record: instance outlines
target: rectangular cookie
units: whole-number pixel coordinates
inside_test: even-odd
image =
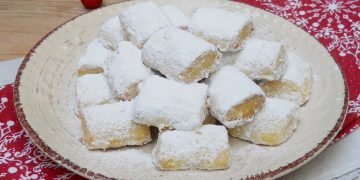
[[[132,6],[127,9],[120,14],[120,19],[123,26],[124,31],[127,38],[129,40],[137,46],[137,47],[142,48],[143,45],[151,35],[160,30],[169,26],[173,26],[169,19],[157,5],[151,2],[146,2],[144,3],[140,3]]]
[[[310,96],[311,89],[313,84],[312,73],[310,65],[296,54],[292,53],[288,53],[288,66],[286,71],[281,80],[264,81],[260,83],[260,87],[262,88],[265,93],[267,97],[272,97],[283,98],[296,103],[302,105],[307,102]]]
[[[77,72],[78,76],[81,76],[87,74],[94,74],[103,73],[104,71],[105,61],[107,57],[110,53],[110,51],[104,47],[97,37],[96,39],[91,42],[88,46],[84,55],[80,57],[78,64],[78,68]]]
[[[116,98],[122,100],[130,100],[134,98],[138,93],[138,89],[137,87],[140,82],[149,76],[153,74],[151,70],[143,64],[141,50],[139,49],[129,41],[120,41],[118,45],[116,52],[109,56],[108,60],[106,62],[106,74],[110,86],[113,91]]]
[[[243,49],[240,53],[235,63],[235,67],[236,66],[246,75],[253,80],[278,80],[282,77],[286,70],[287,64],[286,54],[284,49],[281,43],[274,41],[265,40],[254,38],[250,38],[246,43]]]
[[[174,27],[170,27],[162,30],[154,34],[145,44],[143,50],[143,60],[146,65],[160,72],[170,79],[190,83],[196,82],[209,76],[209,73],[214,71],[221,54],[215,46],[185,31]]]
[[[233,127],[241,125],[247,122],[252,121],[255,115],[260,109],[264,103],[265,99],[264,93],[258,85],[251,80],[234,66],[225,66],[213,74],[211,76],[208,80],[209,90],[208,89],[210,111],[211,115],[220,121],[224,126],[229,127]]]
[[[160,129],[167,129],[190,130],[200,127],[207,113],[206,105],[207,91],[207,85],[198,83],[188,84],[181,83],[174,81],[156,75],[152,75],[145,80],[139,85],[139,94],[135,99],[134,113],[136,117],[135,122],[151,126],[155,126]]]
[[[213,44],[221,51],[238,51],[241,47],[242,43],[248,38],[252,31],[253,27],[249,17],[243,14],[238,12],[234,12],[223,9],[210,7],[201,7],[194,12],[190,20],[189,27],[189,31],[196,35]]]
[[[112,50],[116,50],[119,42],[124,40],[125,39],[124,34],[121,23],[120,22],[119,16],[114,16],[106,21],[100,28],[98,33],[98,37],[100,41],[103,45],[105,47]]]
[[[298,119],[297,115],[299,108],[299,106],[293,102],[281,99],[275,98],[267,98],[265,102],[264,106],[255,117],[254,121],[244,124],[244,125],[229,129],[229,134],[234,137],[241,138],[239,139],[247,140],[256,144],[271,145],[278,145],[285,142],[293,133],[297,126]]]
[[[102,104],[109,103],[110,100],[112,100],[113,96],[110,89],[105,77],[103,74],[88,74],[77,78],[76,83],[76,89],[77,105],[79,112],[83,108],[90,105],[97,105]]]
[[[89,149],[103,149],[116,148],[125,146],[130,145],[142,145],[147,143],[151,141],[150,130],[148,126],[136,124],[132,122],[134,118],[132,112],[133,101],[125,101],[109,104],[98,105],[90,106],[84,109],[81,114],[81,122],[83,133],[83,139]]]
[[[160,170],[175,170],[198,169],[206,170],[225,169],[229,167],[230,157],[230,150],[227,131],[223,126],[211,125],[203,125],[202,127],[193,131],[181,131],[177,130],[171,131],[167,131],[160,133],[157,143],[152,152],[154,163]]]

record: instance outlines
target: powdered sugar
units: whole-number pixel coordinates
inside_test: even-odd
[[[246,140],[259,144],[276,145],[283,142],[290,137],[297,125],[297,117],[299,106],[293,102],[281,99],[275,98],[267,98],[263,108],[258,113],[253,121],[245,124],[241,127],[235,127],[242,129],[240,134],[237,134],[237,137]],[[269,139],[261,137],[269,133],[272,137]]]
[[[208,36],[218,39],[223,39],[230,40],[233,38],[238,36],[240,31],[244,26],[250,22],[250,18],[238,12],[233,12],[217,8],[205,7],[201,7],[194,12],[191,18],[189,27],[191,31],[202,32]]]
[[[111,100],[112,98],[112,94],[104,75],[102,74],[87,74],[89,75],[84,75],[78,78],[76,82],[76,91],[78,107],[82,108],[87,106],[90,105],[102,104],[107,102]]]
[[[144,46],[143,51],[143,60],[146,65],[159,71],[167,77],[167,78],[182,81],[179,75],[181,73],[187,68],[191,66],[197,58],[206,54],[206,53],[213,52],[218,54],[212,68],[208,70],[204,70],[199,78],[195,79],[194,82],[196,82],[201,79],[208,77],[209,73],[214,70],[214,68],[218,62],[217,61],[221,56],[216,47],[209,43],[195,36],[190,33],[173,27],[169,27],[158,32],[151,37]]]
[[[132,122],[133,118],[132,111],[133,101],[125,101],[121,102],[116,102],[118,103],[100,105],[90,106],[84,109],[82,113],[88,129],[90,135],[92,136],[93,140],[91,144],[95,147],[103,148],[109,146],[112,141],[117,140],[121,140],[126,141],[126,145],[141,145],[151,141],[150,134],[146,141],[133,141],[127,140],[135,135],[131,133],[132,127],[139,126]]]
[[[129,40],[133,42],[134,44],[140,48],[151,35],[161,29],[168,27],[173,25],[168,18],[155,3],[147,2],[145,3],[140,3],[130,7],[126,10],[120,14],[120,19],[126,34]]]
[[[78,63],[78,69],[87,69],[100,68],[104,69],[105,63],[105,61],[110,52],[108,49],[104,48],[104,47],[99,40],[97,38],[91,42],[88,46],[86,50],[86,52],[80,59]]]
[[[219,60],[219,64],[217,68],[218,69],[227,65],[234,65],[236,60],[237,59],[239,55],[239,51],[235,52],[220,52],[222,53],[222,57]]]
[[[320,135],[325,134],[323,131],[313,134],[316,137],[305,141],[308,143],[299,143],[308,137],[303,134],[307,134],[309,128],[308,124],[314,124],[303,122],[301,128],[296,131],[296,135],[284,144],[276,147],[267,147],[251,144],[247,142],[232,138],[233,143],[231,148],[236,152],[236,157],[232,156],[232,160],[236,159],[228,170],[222,171],[179,171],[167,172],[155,170],[153,166],[145,165],[137,169],[139,171],[133,171],[141,163],[134,163],[133,159],[136,155],[124,153],[124,156],[117,156],[121,152],[126,151],[130,148],[122,148],[115,151],[99,152],[102,154],[97,157],[96,161],[102,162],[103,167],[99,165],[98,169],[92,168],[98,172],[103,172],[112,177],[122,177],[128,179],[146,177],[156,177],[165,179],[178,178],[207,178],[211,177],[220,178],[229,178],[244,177],[252,175],[262,171],[273,170],[295,160],[317,145],[316,144],[322,140]],[[229,4],[225,2],[214,4],[213,1],[209,1],[210,5],[217,6],[225,6],[229,8],[233,5],[236,10],[253,13],[259,18],[255,20],[256,27],[260,29],[260,33],[259,37],[268,37],[271,39],[280,39],[290,48],[295,48],[299,52],[306,52],[303,57],[311,57],[315,53],[303,48],[301,43],[296,44],[296,33],[291,33],[292,27],[279,19],[275,19],[271,14],[264,14],[255,10],[249,10],[250,6],[239,5],[239,7],[234,6],[237,4]],[[315,105],[313,101],[306,105],[304,115],[301,120],[317,120],[311,116],[307,107]],[[197,7],[204,5],[193,0],[194,3],[183,4],[181,7],[189,11]],[[137,148],[147,150],[152,149],[152,144]],[[270,36],[266,33],[262,33],[261,29],[265,29],[266,32],[273,32]],[[276,31],[284,27],[282,31]],[[315,124],[321,124],[322,120]],[[95,151],[89,151],[90,155]],[[82,162],[81,158],[76,162]],[[162,3],[169,3],[163,0]],[[137,162],[141,162],[139,157]],[[121,172],[117,170],[122,168]],[[285,26],[281,26],[283,22]],[[304,144],[308,144],[305,148]],[[294,151],[291,149],[299,149]],[[281,32],[280,34],[275,32]],[[314,68],[319,66],[314,66]]]
[[[243,101],[252,96],[257,95],[264,96],[264,93],[259,86],[252,81],[245,75],[233,66],[225,66],[210,76],[209,80],[209,87],[208,94],[209,92],[210,111],[213,116],[223,123],[226,127],[232,127],[240,125],[244,123],[244,119],[231,120],[230,122],[227,117],[227,113],[233,106],[243,102]],[[251,117],[246,121],[251,121],[252,119]]]
[[[312,81],[312,73],[310,65],[295,53],[288,53],[288,66],[286,71],[282,78],[282,81],[291,81],[295,83],[296,85],[300,87],[300,88],[305,86],[305,80],[309,80]]]
[[[110,49],[114,50],[116,49],[119,42],[123,40],[124,40],[124,34],[120,21],[119,16],[116,16],[109,19],[101,26],[99,30],[98,37],[102,44],[106,47]]]
[[[241,47],[239,47],[232,49],[231,42],[239,38],[240,33],[246,25],[250,25],[250,17],[238,12],[233,12],[226,10],[217,8],[209,7],[201,7],[194,12],[190,20],[189,27],[189,31],[205,39],[215,41],[228,41],[228,45],[222,45],[218,44],[217,47],[222,51],[237,50]]]
[[[286,119],[290,116],[288,115],[296,116],[296,114],[299,108],[299,106],[292,102],[286,100],[275,98],[267,98],[265,103],[264,106],[261,111],[257,114],[256,119],[258,119],[265,122],[266,121],[262,119],[269,119],[266,124],[264,123],[263,127],[265,128],[269,128],[269,124],[273,122],[270,120],[277,120]]]
[[[118,45],[117,51],[110,56],[106,64],[106,75],[108,79],[109,84],[112,88],[116,96],[120,96],[124,94],[128,90],[130,86],[137,84],[152,74],[152,71],[148,68],[142,63],[142,55],[140,50],[129,41],[121,41]]]
[[[280,89],[277,93],[271,96],[268,96],[274,98],[279,98],[288,100],[296,103],[300,105],[303,103],[303,99],[302,95],[300,91],[300,89],[296,89],[296,91],[283,92],[282,93]],[[282,84],[286,86],[288,84]],[[285,83],[287,82],[283,82],[281,83]],[[292,85],[291,83],[290,85]]]
[[[193,169],[200,168],[204,169],[206,165],[211,166],[210,163],[203,163],[201,162],[214,161],[220,153],[229,149],[229,145],[227,131],[223,126],[211,125],[203,125],[202,127],[193,131],[178,131],[180,130],[168,131],[162,132],[159,136],[157,144],[153,150],[153,155],[154,163],[158,166],[160,166],[158,161],[170,159],[181,160],[185,161],[179,169]],[[198,165],[202,163],[203,165]]]
[[[277,80],[281,78],[284,73],[286,69],[287,64],[285,55],[283,53],[283,49],[282,45],[278,42],[258,39],[254,38],[248,40],[240,54],[235,64],[238,68],[252,79],[257,80],[263,80],[261,79],[270,80]]]
[[[279,80],[271,81],[266,81],[261,83],[260,85],[264,90],[267,96],[272,97],[282,98],[287,100],[292,101],[300,105],[304,104],[309,98],[313,82],[312,77],[312,72],[310,67],[308,63],[307,63],[297,55],[293,53],[288,53],[288,67],[280,82]]]
[[[186,29],[187,28],[189,23],[189,19],[177,6],[173,5],[164,5],[160,7],[161,9],[167,16],[170,20],[174,26],[182,29]]]
[[[135,99],[135,103],[134,112],[136,117],[135,122],[142,124],[156,126],[160,129],[167,127],[182,130],[191,130],[200,126],[205,118],[207,109],[205,104],[207,95],[207,85],[194,83],[195,84],[184,84],[163,78],[159,76],[153,75],[148,78],[140,84],[139,89],[140,90],[139,94]]]

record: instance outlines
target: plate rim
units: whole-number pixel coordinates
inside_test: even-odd
[[[34,45],[26,55],[17,72],[14,87],[14,106],[17,117],[21,125],[29,137],[38,148],[46,154],[46,155],[57,163],[69,170],[77,174],[87,178],[104,179],[114,179],[116,178],[106,176],[100,173],[93,172],[76,164],[70,160],[63,157],[50,147],[40,138],[38,134],[31,126],[28,122],[25,113],[24,113],[20,99],[20,92],[19,90],[22,73],[26,67],[26,65],[31,59],[36,50],[46,39],[65,25],[76,19],[89,13],[94,13],[110,6],[128,2],[126,1],[116,3],[83,13],[72,18],[59,25],[45,35]],[[271,170],[246,177],[246,179],[257,179],[276,178],[287,174],[299,168],[311,160],[323,151],[332,141],[340,130],[345,120],[347,109],[348,111],[348,103],[349,99],[348,84],[345,79],[344,71],[327,48],[308,32],[297,25],[291,22],[295,26],[305,32],[315,40],[317,44],[322,46],[330,56],[340,70],[342,80],[344,84],[344,103],[342,107],[342,111],[334,126],[324,138],[316,146],[299,158],[289,163],[274,170]],[[233,3],[240,3],[257,9],[266,13],[270,13],[286,21],[290,22],[290,21],[278,15],[255,6],[234,0]]]

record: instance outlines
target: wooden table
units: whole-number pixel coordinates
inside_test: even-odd
[[[0,61],[14,58],[25,55],[39,39],[45,35],[45,34],[64,22],[73,17],[88,11],[90,10],[85,9],[79,0],[0,0]],[[118,2],[125,1],[123,0],[103,0],[103,6],[109,5]]]

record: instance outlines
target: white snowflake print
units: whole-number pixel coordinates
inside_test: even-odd
[[[358,118],[360,115],[360,93],[357,98],[357,99],[349,101],[349,109],[348,113],[356,113]]]
[[[22,130],[18,132],[13,132],[12,133],[11,128],[14,124],[14,121],[10,120],[9,120],[4,123],[0,122],[0,153],[3,153],[7,151],[7,146],[5,145],[12,143],[21,137],[24,133],[24,131]],[[3,157],[0,157],[0,165],[2,161],[2,159]]]
[[[1,97],[0,100],[0,112],[1,112],[6,108],[5,103],[9,101],[8,100],[7,97]]]
[[[319,39],[323,39],[327,41],[326,46],[329,51],[333,51],[340,56],[343,57],[349,56],[351,60],[354,59],[357,66],[360,70],[360,21],[353,20],[349,15],[360,18],[360,8],[358,0],[315,0],[303,2],[300,0],[287,0],[284,5],[277,5],[275,0],[258,0],[268,7],[268,10],[287,19],[301,27],[310,33],[314,35],[315,38]]]
[[[53,169],[62,168],[61,166],[53,161],[49,158],[39,149],[38,149],[28,137],[23,129],[15,130],[14,127],[16,122],[12,120],[0,120],[0,166],[7,166],[6,172],[0,172],[0,178],[5,177],[9,174],[19,173],[20,171],[19,178],[22,179],[44,179],[48,175],[42,171],[46,169]],[[64,174],[60,174],[55,177],[58,179],[69,179],[75,175],[75,173],[69,172],[65,172]],[[15,147],[9,145],[11,144],[15,144],[22,139],[26,139],[26,141],[19,152]],[[28,164],[36,164],[32,167]],[[23,161],[19,159],[26,159]]]

